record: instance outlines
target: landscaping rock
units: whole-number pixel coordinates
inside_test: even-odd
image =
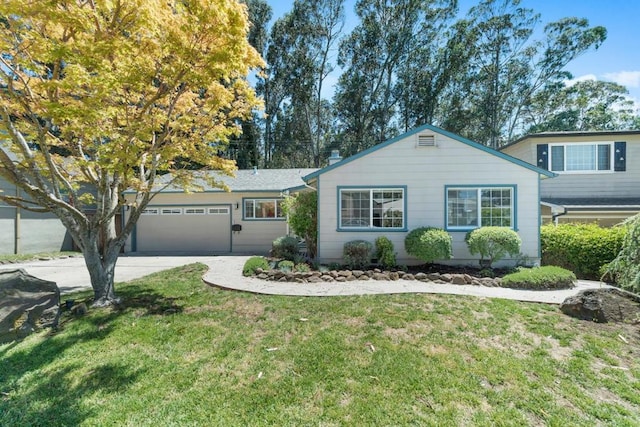
[[[451,283],[455,285],[465,285],[466,283],[465,277],[462,275],[456,274],[451,276]]]
[[[355,278],[360,278],[364,273],[363,271],[359,270],[353,270],[352,272],[353,276],[357,277]]]
[[[396,281],[400,279],[400,274],[397,272],[390,272],[388,275],[389,279],[393,281]]]
[[[40,327],[57,327],[60,314],[60,291],[55,282],[43,280],[33,276],[20,269],[0,272],[0,342],[6,342],[24,337]]]
[[[343,276],[338,276],[335,280],[338,282],[346,282],[347,280],[347,278]]]
[[[381,272],[374,272],[373,277],[374,280],[384,281],[388,281],[389,280],[389,276],[388,275]]]
[[[452,280],[452,275],[447,273],[445,274],[441,274],[440,276],[440,280],[442,280],[446,282],[451,282]]]
[[[432,281],[441,280],[441,275],[438,273],[429,273],[427,274],[426,275],[428,280]]]
[[[414,277],[415,279],[420,281],[429,280],[427,274],[420,272],[418,273],[416,273]]]
[[[334,278],[330,275],[326,274],[322,276],[321,275],[321,280],[325,282],[329,282],[334,281]]]
[[[599,323],[616,322],[630,323],[637,322],[640,317],[640,296],[615,288],[604,288],[602,289],[591,289],[580,291],[577,295],[566,298],[559,308],[562,312],[570,316],[584,320],[594,321]]]
[[[409,273],[405,273],[402,277],[403,280],[416,280],[414,275],[413,275]]]
[[[308,281],[306,282],[311,283],[320,283],[324,281],[319,277],[317,276],[312,276],[306,280]]]

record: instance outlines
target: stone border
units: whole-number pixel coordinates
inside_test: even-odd
[[[401,271],[386,271],[378,269],[368,270],[342,270],[299,272],[291,272],[275,269],[265,270],[258,268],[254,277],[264,280],[283,282],[308,283],[335,282],[366,281],[366,280],[389,281],[406,280],[459,285],[471,285],[491,287],[501,287],[501,278],[479,278],[466,274],[461,274],[419,273],[413,274]]]

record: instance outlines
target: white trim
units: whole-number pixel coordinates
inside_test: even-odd
[[[207,210],[203,207],[185,207],[184,210],[184,214],[187,215],[205,215]]]
[[[208,210],[208,214],[211,215],[228,215],[229,213],[229,208],[227,207],[216,207],[214,208],[209,208]]]
[[[615,150],[614,141],[594,141],[590,142],[568,142],[548,143],[548,170],[558,174],[574,175],[585,174],[609,174],[615,172]],[[567,159],[568,159],[566,147],[570,146],[596,146],[595,153],[596,169],[572,170],[567,170]],[[603,170],[598,170],[598,145],[609,145],[609,169]],[[552,167],[553,164],[552,147],[564,147],[563,152],[563,170],[553,170]]]
[[[161,209],[161,214],[164,215],[182,215],[182,208],[176,207],[164,207],[162,208]]]
[[[143,209],[141,213],[141,215],[157,215],[159,214],[159,210],[158,208],[148,207],[144,209]]]

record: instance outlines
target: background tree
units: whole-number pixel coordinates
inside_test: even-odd
[[[524,111],[524,121],[526,133],[532,133],[554,131],[597,131],[634,129],[637,118],[634,111],[634,103],[628,96],[628,91],[625,87],[615,83],[593,80],[577,82],[568,86],[562,81],[548,86],[536,94]]]
[[[472,139],[496,148],[512,139],[518,130],[524,107],[537,92],[550,83],[565,78],[564,68],[569,62],[588,50],[599,47],[606,37],[606,29],[602,27],[589,27],[587,19],[567,18],[547,24],[544,29],[544,38],[541,42],[532,39],[533,32],[541,17],[531,9],[519,7],[520,0],[484,0],[471,9],[469,15],[472,22],[476,40],[469,74],[471,93],[467,99],[473,121],[464,134]]]
[[[242,134],[231,136],[227,150],[225,150],[225,157],[235,160],[239,169],[249,169],[262,163],[262,126],[263,120],[260,114],[254,113],[251,118],[242,121],[240,125],[242,129]],[[249,24],[248,40],[252,47],[262,55],[265,54],[267,44],[269,36],[268,25],[273,15],[272,7],[264,0],[242,0],[241,2],[247,5]],[[260,72],[264,71],[263,67]]]
[[[141,213],[157,190],[157,178],[160,173],[172,173],[162,182],[188,186],[193,173],[184,170],[184,166],[232,172],[235,163],[217,156],[229,137],[239,131],[235,121],[247,118],[258,103],[245,77],[251,68],[261,65],[260,57],[247,41],[247,15],[245,7],[234,1],[220,0],[169,1],[165,0],[117,0],[109,2],[28,2],[21,0],[5,0],[0,5],[0,16],[4,17],[0,30],[0,99],[1,127],[8,137],[0,149],[0,175],[21,188],[25,198],[0,195],[3,201],[25,209],[52,212],[58,216],[82,251],[89,271],[97,305],[107,305],[117,300],[113,284],[115,264],[120,251]],[[125,206],[124,189],[133,189],[133,202],[127,205],[129,216],[122,229],[116,229],[115,217]]]
[[[286,166],[286,162],[292,160],[291,152],[298,154],[296,166],[320,166],[327,140],[331,132],[331,110],[323,96],[326,78],[333,70],[332,58],[344,24],[344,13],[343,0],[296,0],[291,11],[277,21],[272,28],[270,42],[266,57],[269,65],[264,77],[258,86],[259,92],[264,94],[266,104],[265,143],[265,157],[270,165],[281,167]]]

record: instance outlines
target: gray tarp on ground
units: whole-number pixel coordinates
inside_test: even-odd
[[[60,291],[56,283],[37,278],[20,269],[0,271],[0,342],[10,341],[27,335],[38,327],[47,326],[57,326],[59,317]],[[17,322],[22,324],[16,326]]]

